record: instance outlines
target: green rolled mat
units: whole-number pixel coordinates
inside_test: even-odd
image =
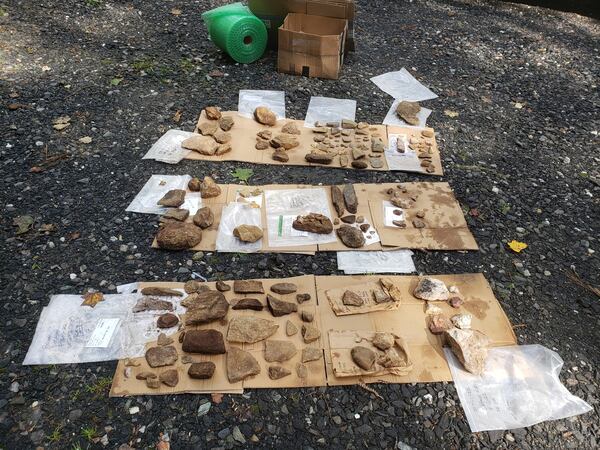
[[[236,61],[240,63],[250,63],[255,61],[263,55],[267,42],[267,32],[264,23],[250,12],[248,8],[240,3],[235,3],[213,9],[202,14],[202,18],[207,27],[212,41],[221,49],[227,53]]]

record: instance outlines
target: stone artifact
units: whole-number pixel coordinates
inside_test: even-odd
[[[257,138],[256,141],[255,148],[258,150],[264,150],[270,147],[269,141],[263,139]]]
[[[362,159],[358,159],[360,160],[355,160],[351,162],[351,166],[356,169],[364,169],[368,168],[368,162]]]
[[[341,221],[347,224],[352,224],[356,222],[356,216],[354,215],[346,215],[348,216],[340,217],[340,219]]]
[[[433,314],[430,319],[428,325],[429,331],[433,334],[440,334],[454,327],[453,326],[450,320],[443,314]]]
[[[277,119],[275,114],[268,108],[263,106],[260,106],[255,109],[254,114],[255,119],[260,123],[264,125],[272,126],[276,125]]]
[[[203,155],[211,156],[215,154],[219,145],[211,136],[195,135],[184,140],[181,145],[184,148],[195,151]]]
[[[209,120],[217,120],[221,119],[222,116],[220,111],[218,107],[214,106],[208,106],[204,108],[204,109],[206,116]]]
[[[301,313],[301,320],[308,323],[313,322],[314,318],[314,313],[306,310],[303,310]]]
[[[308,370],[306,365],[301,363],[298,363],[296,367],[296,373],[299,379],[304,379],[308,377]]]
[[[219,280],[219,281],[216,282],[216,288],[218,291],[225,292],[231,290],[231,286],[224,282]]]
[[[210,290],[210,288],[204,284],[198,281],[194,280],[188,280],[184,285],[184,291],[188,294],[189,294],[201,291]]]
[[[160,346],[166,346],[171,344],[175,341],[170,337],[168,336],[164,333],[160,333],[158,336],[157,341],[157,345]]]
[[[223,334],[217,330],[211,329],[195,329],[186,331],[182,344],[182,350],[188,353],[211,354],[222,354],[226,353],[225,342],[224,344]]]
[[[341,124],[341,128],[344,129],[353,129],[357,127],[357,123],[354,121],[350,119],[342,119]]]
[[[199,192],[201,187],[201,182],[198,178],[194,177],[188,183],[188,189],[191,191],[195,192]]]
[[[213,225],[214,221],[214,214],[209,206],[205,206],[197,210],[197,211],[193,217],[193,223],[202,229],[206,229]]]
[[[292,227],[297,230],[310,232],[320,234],[330,234],[333,230],[333,224],[329,218],[321,214],[315,213],[309,213],[308,215],[302,216],[298,216],[293,222]]]
[[[325,164],[329,164],[333,161],[333,157],[334,155],[327,153],[309,153],[305,155],[305,160],[308,162],[312,163]]]
[[[463,330],[470,329],[471,327],[472,319],[472,315],[470,314],[465,313],[461,314],[457,314],[451,317],[451,321],[454,326],[458,328]]]
[[[136,375],[136,379],[141,380],[145,380],[149,378],[157,378],[157,376],[155,373],[148,371],[143,371],[137,374]]]
[[[154,377],[150,377],[145,379],[145,382],[147,387],[152,389],[156,389],[160,387],[160,380],[156,376]]]
[[[402,296],[400,289],[396,286],[392,280],[388,278],[380,278],[379,281],[380,285],[386,290],[391,299],[397,302],[401,302]]]
[[[211,177],[205,176],[201,184],[200,191],[202,198],[211,198],[219,196],[222,193],[220,188]]]
[[[387,350],[393,346],[395,341],[395,338],[393,334],[389,333],[382,332],[378,332],[373,336],[372,344],[377,348],[383,351]]]
[[[297,350],[295,346],[292,342],[283,340],[266,340],[264,348],[264,357],[267,362],[283,362],[288,360],[295,356],[297,352]]]
[[[183,295],[181,292],[173,289],[155,286],[150,286],[142,288],[141,293],[142,295],[163,296],[182,297]],[[168,309],[172,311],[172,308]]]
[[[283,150],[280,149],[275,151],[272,155],[272,159],[276,161],[283,162],[285,162],[284,163],[289,161],[289,155]]]
[[[419,125],[419,120],[417,116],[421,108],[418,102],[401,101],[398,105],[396,109],[396,113],[401,120],[405,121],[409,125],[415,126]]]
[[[299,146],[299,142],[295,136],[287,134],[279,134],[271,140],[269,144],[275,148],[282,148],[286,150],[289,150],[298,146]]]
[[[216,367],[214,363],[209,361],[204,362],[192,363],[188,370],[188,376],[193,379],[210,379],[213,375]]]
[[[147,362],[149,366],[153,368],[167,366],[172,365],[176,362],[178,358],[178,354],[176,348],[173,346],[162,346],[160,347],[154,347],[150,348],[146,351],[145,356]]]
[[[268,371],[269,378],[273,380],[277,380],[285,377],[291,374],[291,371],[283,367],[279,366],[269,366]]]
[[[286,322],[286,335],[288,336],[292,336],[298,333],[298,329],[294,323],[289,320],[287,321]]]
[[[170,328],[176,326],[179,322],[179,318],[175,315],[170,313],[166,313],[158,317],[157,322],[157,327],[160,328]]]
[[[274,317],[278,317],[289,314],[298,310],[298,307],[296,303],[289,302],[281,300],[267,293],[267,302],[269,309]]]
[[[264,289],[261,281],[255,280],[236,280],[234,282],[233,289],[235,293],[257,293],[264,294]]]
[[[349,290],[346,290],[343,295],[342,298],[342,303],[347,306],[362,306],[364,303],[364,299],[354,292]]]
[[[352,156],[353,160],[358,160],[366,157],[367,153],[366,149],[365,149],[361,146],[356,146],[352,148]]]
[[[320,330],[315,327],[311,325],[307,324],[303,324],[301,328],[301,332],[303,339],[306,344],[311,343],[319,339],[321,335]]]
[[[301,133],[295,122],[291,121],[289,122],[288,122],[282,127],[281,132],[284,133],[295,135],[300,135]]]
[[[171,208],[167,210],[167,212],[161,217],[169,219],[173,219],[177,221],[185,221],[189,215],[189,210],[185,209],[175,208]]]
[[[395,348],[390,348],[385,352],[383,356],[379,357],[377,361],[380,365],[386,368],[401,367],[406,367],[408,362],[406,354],[400,355]]]
[[[484,371],[487,357],[489,341],[486,335],[476,330],[469,329],[463,330],[454,327],[446,331],[445,335],[449,343],[454,354],[464,366],[466,370],[476,375],[481,375]]]
[[[225,317],[229,308],[229,304],[222,293],[217,291],[205,291],[191,294],[181,302],[182,306],[186,307],[187,311],[185,315],[185,325],[196,325],[208,323]]]
[[[214,133],[213,137],[217,143],[221,144],[227,144],[231,139],[231,134],[223,131],[219,129]]]
[[[375,153],[382,153],[385,151],[385,147],[384,143],[382,139],[378,137],[375,137],[371,138],[371,151]]]
[[[271,286],[270,290],[275,293],[282,295],[294,293],[297,291],[297,285],[293,283],[285,282],[281,282],[275,284]]]
[[[343,189],[343,193],[344,201],[346,208],[351,214],[356,214],[358,205],[358,200],[354,188],[353,184],[345,184]]]
[[[230,342],[253,343],[266,339],[274,334],[280,326],[273,321],[252,316],[239,316],[234,318],[230,321],[226,339]]]
[[[394,220],[392,221],[393,225],[394,225],[400,228],[406,228],[406,222],[402,220]]]
[[[234,124],[234,119],[230,116],[224,116],[219,119],[219,126],[222,130],[227,132],[228,131],[232,128]]]
[[[262,139],[268,141],[272,138],[272,131],[267,129],[268,130],[263,130],[257,133],[257,137]]]
[[[202,238],[202,230],[193,224],[186,222],[172,222],[164,225],[156,235],[157,247],[169,250],[182,250],[192,248],[201,242]]]
[[[345,208],[344,201],[342,192],[338,186],[332,185],[330,189],[331,193],[332,202],[338,216],[340,217],[344,214]]]
[[[227,143],[219,145],[215,153],[215,155],[219,156],[224,154],[230,152],[232,148],[230,143]]]
[[[159,380],[164,384],[170,387],[175,387],[178,383],[179,379],[178,375],[178,371],[175,369],[171,369],[161,373],[159,376]]]
[[[421,133],[423,137],[430,138],[434,137],[434,133],[433,130],[427,129],[423,129]]]
[[[367,371],[371,370],[377,358],[377,353],[370,349],[366,347],[360,346],[356,346],[351,349],[351,356],[354,363],[364,370]]]
[[[200,132],[203,136],[211,136],[215,134],[216,131],[217,133],[218,128],[218,124],[215,122],[209,121],[211,122],[204,122],[199,125],[198,128]]]
[[[235,383],[243,380],[251,376],[258,375],[261,371],[260,366],[257,360],[250,353],[235,347],[231,347],[226,358],[226,366],[228,379],[230,383]]]
[[[174,189],[168,191],[157,203],[158,205],[177,208],[183,204],[185,200],[186,191],[182,189]]]
[[[359,225],[359,229],[364,233],[365,233],[369,230],[370,226],[371,225],[367,223]]]
[[[143,297],[137,301],[132,310],[132,312],[136,313],[140,312],[149,311],[162,310],[173,311],[174,307],[171,302],[151,297]]]
[[[253,243],[259,240],[263,237],[263,232],[261,228],[254,225],[243,224],[236,227],[233,231],[233,235],[241,241],[249,243]]]
[[[299,304],[301,304],[305,302],[310,300],[311,298],[310,294],[306,293],[302,294],[298,294],[296,295],[296,299]]]
[[[464,301],[461,297],[457,296],[452,296],[454,297],[449,298],[448,303],[449,301],[450,306],[454,308],[460,308],[464,302]]]
[[[263,305],[259,299],[253,298],[241,298],[232,300],[232,310],[251,310],[260,311],[263,309]]]
[[[306,363],[312,361],[318,360],[322,358],[322,350],[318,348],[311,347],[307,347],[302,350],[302,354],[301,359],[302,363]]]
[[[383,168],[384,165],[383,160],[384,159],[380,158],[371,157],[369,160],[372,168],[377,168],[375,169]]]
[[[426,223],[423,221],[419,219],[414,219],[412,222],[413,226],[418,229],[427,227],[426,226]]]
[[[345,246],[352,248],[359,248],[363,246],[366,242],[364,235],[360,229],[358,228],[347,225],[341,225],[337,230],[337,234],[340,239]]]
[[[446,300],[451,296],[444,282],[438,279],[428,277],[424,277],[419,280],[418,284],[412,294],[417,298],[429,301],[442,301]]]

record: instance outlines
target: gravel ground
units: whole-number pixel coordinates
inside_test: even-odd
[[[580,16],[507,3],[468,1],[358,1],[357,52],[347,58],[339,81],[313,80],[277,74],[274,53],[249,66],[234,64],[209,43],[199,13],[221,1],[4,0],[0,5],[1,111],[1,231],[0,438],[1,449],[50,448],[116,448],[125,443],[137,448],[154,448],[163,432],[174,449],[247,447],[358,448],[595,448],[600,440],[599,410],[600,378],[600,298],[565,277],[571,268],[593,285],[600,285],[599,204],[599,23]],[[452,383],[376,386],[383,400],[358,387],[249,391],[243,396],[191,395],[108,399],[108,388],[116,363],[39,367],[21,366],[42,308],[53,293],[81,293],[90,287],[111,293],[117,284],[139,280],[187,280],[192,269],[212,279],[286,276],[336,273],[335,255],[208,255],[195,262],[190,254],[157,252],[149,248],[156,224],[151,216],[124,213],[127,205],[152,173],[213,175],[222,183],[235,183],[230,171],[240,166],[254,169],[251,183],[382,182],[424,180],[422,176],[307,168],[183,162],[174,167],[140,159],[150,146],[169,127],[192,130],[200,109],[208,103],[235,110],[238,88],[262,88],[286,90],[289,117],[302,118],[312,94],[358,99],[358,120],[381,121],[392,100],[369,81],[369,77],[405,66],[441,97],[423,104],[434,110],[429,122],[437,130],[446,173],[481,249],[478,253],[419,252],[414,259],[422,273],[484,272],[514,325],[520,344],[540,343],[559,352],[566,362],[561,377],[569,390],[593,405],[596,411],[577,417],[510,431],[471,433]],[[28,214],[34,218],[33,230],[18,236],[12,219]],[[69,114],[72,123],[63,133],[52,129],[53,118]],[[513,238],[530,244],[520,255],[508,251],[505,244]],[[87,135],[93,140],[88,145],[78,141]],[[178,125],[173,118],[178,110],[183,112]],[[210,402],[209,414],[198,413]],[[224,77],[208,77],[216,69]]]

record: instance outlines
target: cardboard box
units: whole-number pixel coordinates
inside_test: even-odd
[[[338,79],[343,61],[345,36],[347,32],[347,20],[327,17],[295,13],[291,13],[286,16],[283,24],[279,29],[278,58],[278,72],[313,77],[333,79]]]
[[[278,49],[278,29],[283,23],[285,18],[288,13],[299,13],[344,19],[348,20],[348,29],[344,49],[346,51],[354,51],[355,47],[354,36],[354,28],[355,4],[354,0],[249,0],[248,5],[253,14],[254,14],[264,22],[268,33],[268,47],[274,49]]]

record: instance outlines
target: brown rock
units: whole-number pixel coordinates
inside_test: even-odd
[[[282,148],[286,150],[289,150],[298,146],[299,146],[299,142],[295,136],[287,134],[279,134],[272,139],[271,138],[270,144],[275,148]]]
[[[341,128],[344,129],[354,129],[357,127],[357,123],[354,121],[350,119],[342,119],[341,124]]]
[[[185,209],[176,208],[172,208],[167,210],[167,212],[161,217],[172,219],[179,221],[185,221],[189,215],[189,210]]]
[[[211,198],[219,196],[221,193],[221,189],[210,176],[205,176],[201,184],[200,190],[202,198]]]
[[[371,157],[369,160],[371,167],[376,169],[383,168],[384,164],[382,158],[379,158]]]
[[[348,165],[349,159],[348,161],[348,156],[345,154],[342,155],[341,154],[339,160],[341,168],[342,167],[346,167]]]
[[[329,130],[329,128],[325,126],[321,126],[317,125],[312,129],[313,133],[324,134],[328,132]]]
[[[217,330],[211,329],[202,329],[200,330],[189,330],[185,333],[182,344],[182,350],[188,353],[211,354],[222,354],[226,353],[225,345],[222,333]]]
[[[230,383],[235,383],[243,380],[251,376],[255,376],[261,372],[260,366],[257,360],[250,353],[235,347],[231,347],[226,358],[226,366],[228,379]]]
[[[360,159],[362,160],[355,160],[351,162],[351,166],[356,169],[364,169],[368,168],[368,163],[367,161]]]
[[[378,358],[378,363],[384,367],[388,368],[397,367],[406,367],[408,362],[407,355],[404,353],[401,355],[397,352],[395,348],[391,348],[386,351],[384,355]]]
[[[375,303],[379,303],[377,304],[391,302],[392,298],[385,292],[381,290],[374,290],[373,292],[373,296]]]
[[[158,317],[157,322],[157,327],[160,328],[170,328],[176,326],[179,322],[179,318],[175,315],[170,313],[166,313]]]
[[[312,312],[305,310],[304,309],[301,313],[301,317],[302,321],[307,322],[313,322],[314,318],[314,314]]]
[[[430,138],[434,137],[434,133],[433,130],[427,129],[425,129],[421,131],[421,134],[423,137]]]
[[[235,293],[257,293],[264,294],[264,289],[261,281],[255,280],[235,280],[234,283],[233,289]]]
[[[460,308],[460,307],[464,302],[464,300],[460,297],[456,296],[452,296],[448,301],[451,307],[456,308]]]
[[[186,191],[179,189],[174,189],[167,192],[157,203],[158,205],[177,208],[183,204],[185,200]]]
[[[385,147],[384,143],[382,139],[378,137],[372,137],[371,140],[371,151],[375,153],[382,153],[385,151]]]
[[[453,327],[452,323],[447,317],[442,314],[435,314],[431,316],[428,326],[429,330],[433,334],[440,334],[448,330]]]
[[[330,219],[322,214],[314,213],[309,213],[308,215],[302,216],[298,216],[293,222],[292,227],[297,230],[310,232],[320,234],[330,234],[333,230],[333,225]]]
[[[273,321],[252,316],[239,316],[234,318],[230,321],[226,339],[230,342],[253,343],[266,339],[274,334],[280,326]]]
[[[283,362],[288,360],[295,356],[297,352],[297,350],[295,346],[292,342],[283,340],[266,340],[264,348],[264,357],[267,362]]]
[[[347,306],[362,306],[364,303],[364,301],[359,295],[352,291],[348,290],[346,290],[343,295],[342,298],[342,303]]]
[[[222,116],[220,111],[218,107],[214,106],[208,106],[204,108],[204,109],[206,116],[209,120],[217,120],[221,119]]]
[[[181,359],[181,363],[184,364],[191,364],[195,362],[191,355],[182,355]],[[181,343],[181,340],[180,341]]]
[[[218,147],[217,143],[211,136],[195,135],[184,140],[181,145],[184,148],[195,151],[201,154],[210,156],[214,155]],[[216,124],[215,127],[216,130]]]
[[[213,375],[216,367],[214,363],[209,361],[203,361],[205,362],[192,363],[188,370],[188,376],[193,379],[210,379]]]
[[[298,363],[296,367],[296,373],[298,377],[299,378],[304,379],[308,377],[308,370],[306,365],[301,363]]]
[[[242,298],[238,299],[232,299],[232,310],[250,310],[261,311],[264,307],[260,300],[255,298]]]
[[[144,295],[161,296],[182,297],[183,295],[181,292],[173,289],[156,286],[149,286],[141,289],[141,294]],[[171,308],[168,310],[172,310],[172,306]],[[156,308],[159,309],[164,309],[162,308]]]
[[[219,156],[229,152],[232,150],[231,144],[229,143],[225,143],[218,146],[216,151],[214,155]]]
[[[308,162],[312,163],[325,164],[325,165],[330,164],[333,160],[333,155],[332,155],[328,153],[309,153],[305,155],[305,160]]]
[[[164,333],[160,333],[158,336],[157,341],[157,345],[160,346],[166,346],[171,344],[175,341],[170,337],[168,336]]]
[[[444,282],[438,279],[427,277],[422,277],[419,281],[412,294],[417,298],[429,301],[442,301],[446,300],[451,296]]]
[[[300,303],[300,304],[310,300],[311,298],[310,294],[306,293],[302,294],[297,294],[296,297],[297,302]]]
[[[377,354],[372,350],[366,347],[361,346],[357,346],[351,349],[351,356],[354,363],[364,370],[367,371],[371,370],[377,358]]]
[[[264,150],[270,147],[269,141],[262,139],[257,138],[256,141],[255,148],[258,150]]]
[[[370,224],[366,223],[365,224],[361,224],[359,227],[362,232],[364,233],[368,231],[370,227]]]
[[[301,328],[301,332],[304,342],[308,344],[313,342],[319,339],[321,335],[320,330],[315,327],[311,325],[307,324],[303,324]]]
[[[311,347],[307,347],[302,350],[302,354],[301,359],[302,363],[306,363],[312,361],[318,360],[322,358],[322,350],[318,348]]]
[[[233,235],[237,238],[244,242],[253,243],[259,240],[263,237],[263,232],[261,228],[254,225],[243,224],[236,227],[233,231]]]
[[[267,293],[267,302],[269,309],[274,317],[278,317],[295,312],[298,310],[297,304],[291,302],[287,302],[279,299]]]
[[[395,302],[402,302],[402,295],[400,290],[393,281],[389,278],[379,278],[379,282],[382,287]]]
[[[341,221],[347,224],[351,224],[355,223],[356,219],[356,216],[354,215],[350,215],[339,218]]]
[[[406,222],[402,220],[394,220],[393,219],[392,224],[400,228],[406,228]]]
[[[171,311],[175,308],[171,302],[151,297],[143,297],[137,301],[135,305],[132,310],[135,313],[146,311],[164,310]]]
[[[178,358],[178,354],[176,348],[172,346],[165,346],[163,347],[154,347],[150,348],[146,351],[145,356],[147,362],[149,366],[153,368],[167,366],[172,365],[176,362]]]
[[[231,290],[231,286],[230,286],[226,283],[220,280],[216,282],[216,289],[219,291],[224,292],[229,291]]]
[[[463,330],[456,328],[450,328],[445,334],[453,352],[459,360],[466,370],[476,375],[481,375],[484,371],[488,352],[489,340],[486,335],[476,330],[469,329]]]
[[[210,288],[206,285],[198,281],[194,280],[188,280],[184,285],[184,291],[188,294],[204,291],[210,290]]]
[[[365,158],[367,154],[366,149],[362,148],[362,146],[353,146],[352,149],[352,156],[353,160],[357,160]]]
[[[224,144],[228,143],[231,139],[231,137],[230,133],[225,132],[219,129],[215,132],[213,136],[216,141],[220,144]]]
[[[178,371],[175,369],[171,369],[161,373],[159,376],[159,380],[164,384],[170,387],[175,387],[178,383],[179,379],[178,375]]]
[[[182,330],[179,334],[178,338],[178,342],[181,343],[182,343],[185,335],[185,330]]]
[[[268,108],[263,106],[260,106],[255,109],[254,114],[255,119],[260,123],[264,125],[270,126],[274,126],[277,121],[276,115]]]
[[[213,225],[214,221],[214,214],[208,205],[199,209],[193,217],[193,223],[202,229],[206,229]]]
[[[298,333],[298,329],[294,323],[289,320],[286,323],[286,335],[288,336],[292,336]]]
[[[210,136],[214,135],[217,131],[218,129],[218,124],[215,122],[209,121],[201,123],[198,127],[198,129],[203,136]]]
[[[347,225],[341,225],[337,230],[337,234],[340,239],[345,246],[352,248],[360,248],[367,242],[361,230],[355,227]]]
[[[332,185],[330,189],[331,193],[332,202],[336,211],[337,215],[341,217],[345,210],[343,195],[341,191],[338,186]]]
[[[277,380],[287,376],[291,374],[291,371],[283,367],[279,366],[269,366],[268,371],[269,378],[273,380]]]
[[[387,350],[393,346],[395,341],[395,338],[393,334],[389,333],[382,332],[378,332],[373,336],[372,344],[377,348],[383,351]]]
[[[289,161],[289,155],[283,150],[276,150],[272,155],[272,159],[276,161],[283,162],[285,162],[284,163]]]
[[[301,132],[298,128],[295,122],[291,121],[289,122],[288,122],[282,127],[281,132],[283,133],[295,135],[299,135],[302,133]]]
[[[293,283],[285,282],[281,282],[275,284],[271,286],[270,290],[275,293],[282,295],[294,293],[297,291],[297,285]]]
[[[270,130],[263,130],[257,133],[257,137],[262,139],[268,141],[272,138],[272,131]]]
[[[180,304],[188,309],[185,315],[185,325],[196,325],[208,323],[225,317],[229,308],[229,304],[222,293],[217,291],[205,291],[191,294],[182,301]]]
[[[136,375],[136,379],[141,380],[145,380],[149,378],[157,378],[157,376],[155,373],[148,371],[143,371],[137,374]]]
[[[412,125],[414,126],[419,125],[419,120],[417,116],[420,110],[420,105],[416,102],[403,101],[398,104],[396,109],[396,113],[400,119],[404,120],[408,125]]]
[[[413,226],[418,229],[423,228],[427,227],[426,226],[425,222],[419,219],[414,219],[412,222]]]
[[[351,214],[356,214],[358,206],[358,200],[354,188],[353,184],[345,184],[343,189],[343,193],[344,201],[346,208]]]
[[[219,126],[222,130],[227,132],[228,131],[232,128],[234,124],[234,119],[230,116],[224,116],[219,119]]]
[[[186,222],[172,222],[164,225],[159,231],[156,237],[158,247],[163,249],[172,250],[182,250],[192,248],[201,242],[202,238],[202,230],[193,224]]]
[[[195,192],[199,192],[201,187],[201,181],[197,178],[192,178],[188,183],[188,189],[191,191]]]
[[[152,389],[156,389],[160,387],[160,381],[157,376],[154,378],[146,378],[145,381],[147,387]]]

